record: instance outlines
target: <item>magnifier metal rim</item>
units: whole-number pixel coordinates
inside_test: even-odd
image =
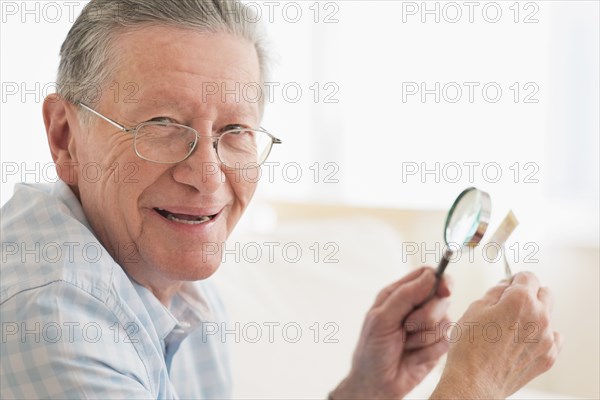
[[[461,192],[454,202],[447,215],[444,227],[444,239],[447,245],[448,243],[447,236],[447,228],[457,206],[465,195],[471,191],[475,190],[481,193],[481,208],[480,212],[479,223],[476,230],[469,240],[465,240],[460,246],[463,247],[466,245],[473,246],[479,243],[486,231],[489,223],[491,212],[491,199],[488,193],[474,187],[469,187]]]

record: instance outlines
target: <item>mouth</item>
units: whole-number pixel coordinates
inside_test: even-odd
[[[165,209],[159,208],[153,208],[157,213],[166,219],[175,222],[190,225],[198,225],[206,223],[214,219],[218,214],[218,213],[210,215],[193,215],[189,214],[175,213]]]

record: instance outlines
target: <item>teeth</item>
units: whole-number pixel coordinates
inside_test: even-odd
[[[205,222],[210,220],[211,218],[207,216],[202,216],[197,219],[199,220],[185,220],[174,217],[172,214],[168,214],[167,218],[172,221],[173,221],[186,224],[195,225],[201,224]]]
[[[182,219],[177,217],[172,213],[167,210],[157,207],[154,209],[157,210],[161,215],[169,220],[180,223],[191,225],[198,225],[206,222],[212,220],[215,216],[197,216],[181,214],[186,216]]]

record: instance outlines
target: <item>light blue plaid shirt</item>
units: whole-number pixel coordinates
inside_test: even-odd
[[[218,335],[207,335],[203,323],[220,324],[225,320],[222,305],[212,285],[205,281],[184,284],[168,309],[159,302],[150,291],[131,280],[98,241],[91,230],[80,203],[65,183],[60,182],[50,185],[17,184],[14,196],[1,210],[2,258],[1,269],[0,314],[2,333],[0,356],[0,398],[118,398],[122,399],[227,398],[231,396],[231,378],[226,347]]]

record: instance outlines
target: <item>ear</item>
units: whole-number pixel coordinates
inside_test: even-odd
[[[74,134],[79,128],[79,122],[75,111],[70,103],[57,94],[50,94],[45,99],[43,105],[43,117],[47,135],[48,142],[53,160],[55,162],[58,176],[66,183],[77,193],[78,171],[77,157]]]

